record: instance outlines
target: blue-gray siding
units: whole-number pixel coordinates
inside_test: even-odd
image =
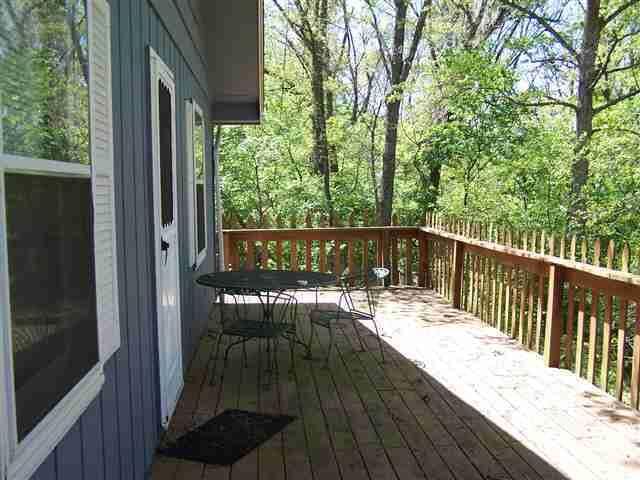
[[[89,480],[142,479],[148,474],[160,432],[159,419],[158,360],[155,315],[152,210],[152,173],[150,152],[149,85],[148,47],[152,46],[174,73],[176,84],[179,226],[180,230],[182,270],[181,280],[183,335],[183,363],[186,369],[205,326],[210,293],[194,286],[194,279],[200,272],[214,269],[214,253],[210,247],[208,257],[198,272],[192,272],[188,261],[185,138],[185,100],[192,97],[207,111],[209,99],[201,46],[193,29],[195,17],[187,0],[110,0],[112,24],[112,56],[114,132],[117,214],[118,263],[122,346],[105,367],[106,383],[100,395],[35,474],[37,480]],[[214,236],[213,192],[209,181],[208,239]],[[211,173],[211,134],[207,132],[207,166]]]

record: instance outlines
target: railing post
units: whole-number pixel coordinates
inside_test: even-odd
[[[451,283],[450,287],[451,291],[453,308],[461,309],[462,286],[464,263],[464,245],[462,242],[455,240],[453,247],[453,270],[451,274]]]
[[[562,296],[562,272],[561,268],[555,265],[549,265],[548,270],[548,297],[544,347],[544,365],[548,367],[554,367],[556,368],[560,366],[561,338],[562,332],[561,298]]]
[[[225,271],[231,268],[232,253],[232,248],[231,235],[227,232],[223,232],[223,261],[222,263],[224,272]]]
[[[380,251],[378,253],[380,261],[381,261],[380,265],[385,268],[387,268],[391,273],[391,265],[389,251],[390,243],[389,237],[389,233],[386,229],[382,231]],[[385,286],[390,286],[392,274],[385,278],[384,282]]]
[[[419,275],[418,286],[426,288],[429,284],[427,276],[429,270],[428,259],[428,242],[426,234],[422,233],[419,238]]]
[[[393,285],[399,285],[399,267],[398,244],[398,240],[395,231],[391,236],[390,240],[391,244],[391,256],[390,260],[391,270],[391,280]]]

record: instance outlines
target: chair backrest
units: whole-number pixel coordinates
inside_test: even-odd
[[[383,281],[390,273],[389,269],[383,268],[373,268],[364,272],[350,273],[347,268],[341,277],[341,286],[344,298],[347,304],[347,308],[351,310],[358,310],[352,297],[351,293],[355,291],[361,291],[365,293],[369,315],[375,318],[380,293],[381,289],[375,287],[380,287]]]
[[[226,322],[247,319],[257,320],[263,317],[265,307],[268,307],[272,315],[271,321],[280,323],[295,324],[295,320],[297,315],[297,301],[294,296],[284,292],[270,292],[269,294],[241,289],[227,289],[225,293],[232,298],[233,316],[230,318],[221,317],[221,321],[223,326]],[[247,298],[252,298],[252,301],[247,301]]]

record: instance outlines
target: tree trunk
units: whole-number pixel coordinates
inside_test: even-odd
[[[383,166],[381,190],[382,190],[381,200],[380,217],[379,221],[381,225],[391,225],[393,210],[394,185],[396,166],[396,153],[399,121],[401,104],[399,100],[395,100],[387,104],[387,112],[385,122],[385,141],[383,157]]]
[[[324,61],[321,48],[314,48],[312,52],[312,79],[311,77],[313,100],[313,135],[314,141],[313,150],[314,164],[317,165],[323,176],[323,188],[326,210],[332,222],[334,211],[330,185],[330,171],[326,125],[326,99],[324,83]]]
[[[597,52],[601,37],[600,0],[587,0],[587,4],[579,65],[578,93],[576,115],[576,137],[575,156],[572,168],[570,219],[576,227],[583,227],[585,222],[585,207],[581,192],[589,179],[589,169],[588,148],[593,132],[594,105],[593,107]]]
[[[382,189],[380,215],[380,225],[391,225],[393,210],[393,200],[396,163],[396,157],[398,126],[400,114],[404,68],[404,55],[405,29],[407,14],[407,2],[403,0],[395,0],[396,9],[394,23],[393,47],[390,65],[390,90],[386,100],[385,143],[383,157]]]

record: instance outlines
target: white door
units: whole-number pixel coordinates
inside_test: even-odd
[[[154,212],[154,238],[157,296],[157,321],[162,425],[166,428],[173,413],[184,384],[183,380],[180,309],[178,224],[177,217],[176,123],[174,75],[154,51],[150,49],[152,140]]]

